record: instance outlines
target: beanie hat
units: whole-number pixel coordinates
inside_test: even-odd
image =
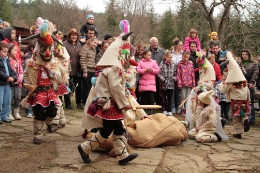
[[[198,100],[205,104],[209,104],[208,105],[212,102],[213,92],[213,90],[209,90],[211,91],[202,92],[198,97]]]
[[[92,14],[88,14],[87,18],[85,19],[88,20],[89,18],[93,18],[94,20],[94,16]]]
[[[104,36],[104,40],[107,40],[114,37],[110,36],[112,35],[107,34]]]
[[[4,20],[0,19],[0,24],[4,22],[2,21]]]

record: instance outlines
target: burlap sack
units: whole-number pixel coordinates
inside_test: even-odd
[[[182,140],[184,140],[188,138],[187,131],[185,127],[179,120],[174,117],[170,116],[166,116],[163,114],[159,113],[157,114],[149,116],[153,119],[152,120],[148,119],[133,122],[132,124],[127,127],[127,130],[131,138],[132,139],[127,142],[131,146],[145,148],[149,148],[156,147],[162,145],[178,145],[180,144]]]

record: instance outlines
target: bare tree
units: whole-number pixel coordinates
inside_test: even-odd
[[[198,6],[198,10],[203,14],[204,18],[208,23],[209,27],[211,31],[217,31],[219,34],[219,39],[222,43],[226,44],[228,40],[234,37],[242,37],[245,42],[241,45],[246,48],[246,37],[256,33],[257,29],[250,27],[251,23],[246,22],[254,16],[255,9],[259,9],[260,5],[259,0],[201,0],[161,0],[164,1],[171,2],[177,4],[195,2]],[[216,16],[214,16],[216,10],[221,12]],[[236,30],[234,30],[234,26],[236,26]]]
[[[134,45],[140,42],[148,41],[148,37],[150,32],[149,27],[150,22],[149,21],[150,19],[148,15],[152,10],[153,6],[152,4],[153,0],[141,0],[143,1],[137,0],[118,0],[118,4],[120,8],[123,13],[122,19],[124,18],[128,20],[131,26],[131,30],[135,31],[134,32],[133,36],[131,37],[131,41]]]

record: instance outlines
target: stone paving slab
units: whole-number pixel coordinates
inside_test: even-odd
[[[66,124],[66,127],[58,130],[57,133],[63,134],[71,137],[80,136],[83,132],[83,131],[80,125],[72,125]]]
[[[32,126],[33,119],[31,118],[24,118],[24,116],[21,120],[17,120],[13,121],[12,122],[10,125],[18,126],[23,127],[28,126]]]
[[[178,149],[176,150],[168,150],[163,160],[162,170],[163,170],[166,172],[174,172],[179,173],[177,172],[194,173],[202,172],[204,173],[208,173],[212,172],[212,171],[209,164],[205,161],[203,157],[196,154],[197,153],[192,153],[189,151],[179,151]]]
[[[251,170],[256,169],[256,167],[260,164],[256,162],[256,160],[249,156],[244,154],[236,154],[226,153],[224,154],[220,154],[208,155],[211,161],[214,165],[216,169],[220,169],[227,170],[225,169],[244,170]]]
[[[238,138],[232,140],[238,143],[250,145],[255,145],[260,144],[256,142],[251,140],[252,138],[253,137],[249,137],[247,138],[243,137],[242,139],[236,139]]]
[[[157,167],[161,160],[163,152],[162,148],[142,149],[137,149],[135,148],[131,150],[133,153],[137,153],[138,157],[134,160],[130,162],[126,165],[122,166],[118,164],[118,160],[115,158],[109,157],[106,156],[104,160],[100,160],[97,162],[92,162],[91,164],[87,164],[83,169],[82,171],[85,172],[117,172],[138,173],[153,173]]]
[[[232,148],[240,151],[254,151],[255,149],[256,148],[250,145],[242,144],[232,143],[228,143],[227,145]]]
[[[71,170],[64,168],[56,167],[52,167],[54,168],[46,169],[42,168],[44,169],[40,169],[40,171],[35,172],[38,173],[78,173],[78,171]]]
[[[59,141],[57,141],[56,144],[57,151],[59,156],[53,160],[52,161],[53,164],[64,165],[80,164],[84,165],[79,153],[77,149],[77,146],[80,144],[77,142]],[[93,161],[97,160],[100,156],[100,153],[94,152],[90,155],[91,160]]]
[[[259,160],[260,158],[260,152],[253,152],[252,155],[256,156]]]
[[[216,145],[214,145],[213,144],[212,149],[215,149],[217,152],[222,153],[224,153],[229,152],[233,149],[227,146],[228,145],[223,145],[223,143],[216,143]]]
[[[21,133],[25,130],[19,127],[14,127],[9,124],[8,125],[4,124],[3,123],[0,127],[0,133]]]

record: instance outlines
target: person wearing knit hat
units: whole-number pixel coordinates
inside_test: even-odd
[[[203,143],[216,142],[221,142],[222,140],[221,136],[216,132],[216,126],[214,125],[216,120],[217,120],[217,115],[216,110],[214,104],[212,104],[213,96],[213,90],[209,90],[211,91],[202,92],[198,97],[198,105],[196,109],[197,118],[198,118],[196,127],[188,132],[189,138],[195,138],[197,142]]]
[[[222,79],[222,81],[218,86],[218,88],[221,92],[226,93],[227,100],[231,101],[229,115],[233,120],[235,134],[233,134],[233,137],[240,139],[241,139],[243,131],[245,132],[249,131],[250,127],[250,125],[248,117],[250,114],[250,94],[247,81],[242,72],[239,66],[235,60],[230,52],[227,52],[227,59],[229,62],[227,66],[228,70],[227,75],[227,77]],[[243,126],[244,124],[244,128],[243,130]]]
[[[92,14],[88,14],[86,18],[87,22],[81,27],[80,32],[82,36],[82,38],[84,38],[89,39],[87,38],[86,37],[86,32],[87,34],[88,29],[92,27],[94,30],[96,38],[98,38],[98,31],[94,23],[94,16]]]
[[[4,23],[2,19],[0,19],[0,41],[1,41],[5,39],[4,32],[3,27],[4,29]]]

